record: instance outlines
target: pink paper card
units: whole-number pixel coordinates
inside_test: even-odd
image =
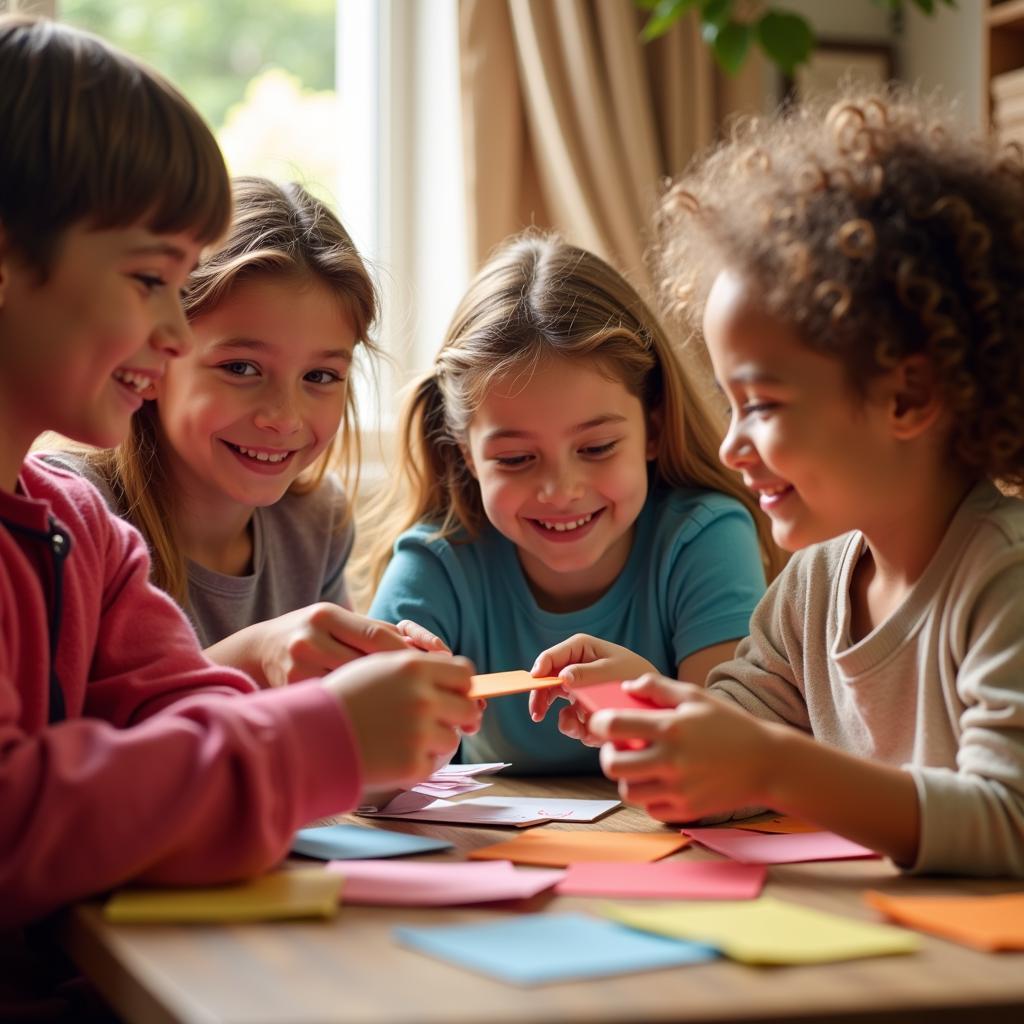
[[[349,904],[412,906],[445,906],[529,898],[556,884],[565,874],[560,870],[518,870],[508,861],[478,862],[403,862],[374,860],[362,861],[331,861],[326,868],[343,876],[341,902]]]
[[[568,865],[565,878],[557,885],[558,895],[599,896],[630,899],[723,900],[755,899],[762,890],[767,872],[763,865],[738,863],[733,861],[685,861],[680,860],[649,863],[598,862],[576,863]]]
[[[571,687],[570,692],[578,703],[591,714],[601,709],[622,710],[658,710],[659,706],[644,698],[636,697],[623,689],[621,683],[613,682]],[[647,744],[641,740],[629,740],[615,743],[621,749],[643,749]]]
[[[732,828],[693,828],[681,830],[683,834],[706,847],[741,862],[751,864],[775,864],[878,857],[877,852],[828,831],[788,834],[765,834]]]

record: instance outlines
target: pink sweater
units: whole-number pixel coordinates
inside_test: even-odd
[[[314,818],[352,808],[361,789],[360,766],[348,721],[334,699],[315,682],[255,694],[249,678],[206,661],[184,616],[171,600],[148,583],[148,556],[141,536],[108,512],[98,493],[80,478],[31,458],[24,465],[17,495],[0,494],[0,928],[21,924],[72,901],[134,879],[167,884],[215,883],[255,875],[281,860],[296,829]],[[52,561],[47,540],[51,515],[72,541],[65,563],[56,669],[65,708],[62,721],[49,722]]]

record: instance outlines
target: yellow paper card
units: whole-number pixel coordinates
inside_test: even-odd
[[[601,906],[602,914],[636,929],[708,944],[735,960],[747,963],[769,965],[817,963],[883,955],[909,953],[920,947],[916,935],[901,929],[846,918],[767,897],[751,901],[701,903],[679,903],[648,907],[608,904]]]
[[[330,917],[336,914],[343,877],[321,868],[273,872],[250,882],[216,887],[160,889],[124,889],[114,894],[104,907],[105,918],[113,923],[185,923],[232,922],[311,917]]]
[[[1024,893],[985,896],[915,897],[894,897],[875,891],[869,891],[864,896],[865,902],[902,924],[972,946],[985,951],[1024,950]]]
[[[534,677],[524,670],[514,670],[472,676],[469,697],[484,699],[529,691],[536,689],[543,689],[561,685],[563,681],[557,677]]]
[[[684,848],[691,840],[678,833],[645,833],[594,831],[583,832],[539,829],[520,834],[509,840],[474,850],[468,854],[470,859],[510,860],[516,863],[536,865],[563,866],[574,863],[600,861],[653,862]]]

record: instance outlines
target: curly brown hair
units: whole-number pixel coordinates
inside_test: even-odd
[[[667,191],[660,208],[655,260],[662,301],[698,335],[707,290],[725,265],[754,283],[766,311],[792,325],[809,347],[843,361],[853,389],[863,396],[870,380],[905,357],[922,353],[931,360],[952,422],[950,450],[970,471],[1019,488],[1024,484],[1024,162],[1019,149],[1001,149],[994,141],[966,132],[949,104],[894,87],[868,93],[849,90],[839,97],[735,125],[731,138],[703,156]]]

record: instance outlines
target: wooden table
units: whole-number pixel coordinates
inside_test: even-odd
[[[594,900],[543,895],[526,904],[429,910],[343,906],[334,921],[230,926],[112,926],[103,920],[98,903],[82,904],[69,912],[63,930],[64,944],[78,965],[127,1021],[154,1024],[169,1022],[249,1024],[385,1024],[504,1024],[508,1022],[710,1021],[952,1022],[1024,1021],[1024,954],[986,954],[925,935],[920,953],[805,967],[751,968],[727,960],[602,980],[556,984],[526,989],[500,983],[396,946],[389,935],[394,925],[479,922],[522,911],[583,910]],[[1021,891],[1019,882],[904,878],[886,861],[868,860],[771,867],[765,893],[869,921],[878,916],[861,902],[861,893],[869,887],[902,894],[981,894]],[[487,793],[605,798],[614,795],[609,783],[599,778],[501,780]],[[457,850],[433,856],[438,860],[458,859],[468,850],[511,836],[514,830],[381,822],[380,827],[445,837]],[[649,831],[662,828],[640,812],[624,807],[592,825],[549,824],[541,827]],[[716,856],[691,848],[676,855],[685,858]]]

